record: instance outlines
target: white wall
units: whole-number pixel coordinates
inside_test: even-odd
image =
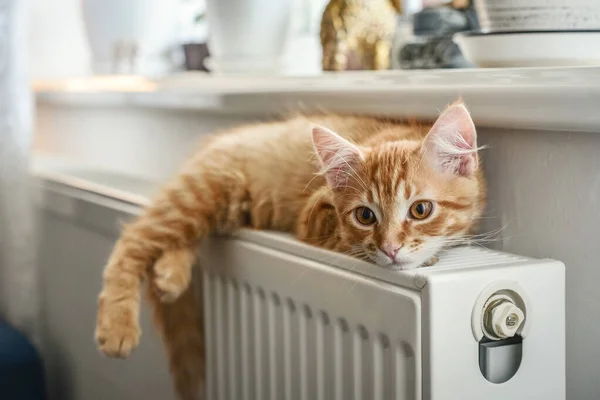
[[[536,131],[512,131],[496,129],[486,129],[481,132],[483,141],[490,146],[484,157],[489,185],[489,216],[496,219],[487,220],[490,228],[506,226],[501,235],[501,241],[492,244],[497,248],[524,255],[559,259],[567,265],[567,399],[591,400],[600,398],[600,346],[597,341],[600,336],[600,159],[600,133],[579,133]]]
[[[258,118],[211,114],[199,115],[192,111],[114,107],[99,109],[92,107],[54,107],[38,104],[37,113],[36,151],[65,156],[70,159],[94,166],[112,169],[145,178],[162,180],[167,178],[178,169],[183,159],[197,148],[197,143],[203,134],[257,119]]]

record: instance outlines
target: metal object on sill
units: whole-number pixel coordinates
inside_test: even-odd
[[[449,7],[438,7],[440,8],[425,9],[414,15],[414,34],[418,36],[439,36],[450,35],[458,32],[472,29],[470,21],[466,11],[459,10]]]
[[[449,7],[437,7],[423,10],[413,16],[413,31],[414,37],[404,45],[398,47],[397,53],[393,55],[396,66],[403,69],[463,68],[472,66],[463,56],[458,46],[453,42],[452,37],[457,32],[472,30],[479,28],[475,11],[472,7],[462,10]]]
[[[465,68],[470,66],[460,51],[457,45],[453,42],[451,37],[438,37],[431,38],[420,43],[408,43],[401,49],[398,55],[399,63],[400,67],[404,69],[425,69],[448,68]]]
[[[402,5],[400,0],[372,0],[364,2],[352,0],[330,0],[323,13],[321,22],[320,37],[323,54],[322,61],[322,68],[326,71],[359,70],[376,70],[387,69],[391,66],[390,56],[397,15],[402,12]]]

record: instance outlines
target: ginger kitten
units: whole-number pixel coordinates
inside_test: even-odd
[[[156,321],[166,347],[176,390],[182,399],[195,399],[200,397],[205,362],[202,326],[198,321],[199,311],[190,282],[198,240],[214,232],[230,232],[242,226],[294,232],[300,240],[329,249],[348,253],[386,268],[403,269],[434,263],[438,252],[467,234],[484,209],[485,187],[479,166],[476,130],[466,107],[458,102],[447,107],[426,135],[415,127],[368,117],[319,116],[294,118],[281,122],[243,126],[210,138],[137,219],[123,230],[104,271],[104,285],[99,297],[96,338],[101,352],[114,357],[127,357],[140,341],[139,320],[141,282],[147,279],[149,297]]]

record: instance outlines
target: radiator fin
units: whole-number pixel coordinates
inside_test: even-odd
[[[218,400],[232,399],[255,400],[302,400],[393,399],[402,400],[411,398],[407,390],[405,378],[411,369],[410,357],[401,343],[395,344],[384,334],[370,331],[362,324],[350,324],[342,317],[332,315],[326,310],[315,309],[310,304],[299,304],[291,298],[282,298],[279,294],[238,282],[207,272],[204,278],[205,315],[207,346],[207,398]]]
[[[443,269],[447,269],[459,267],[475,267],[494,266],[511,263],[528,261],[529,258],[506,253],[498,252],[483,248],[471,247],[458,247],[443,252],[440,256],[440,261],[432,267],[425,268],[428,270]]]

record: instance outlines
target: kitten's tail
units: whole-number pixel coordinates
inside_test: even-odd
[[[202,311],[201,299],[195,298],[200,289],[193,280],[189,287],[173,302],[163,302],[152,284],[148,285],[148,299],[153,310],[154,322],[162,337],[167,354],[171,374],[178,397],[182,400],[201,400],[204,396],[205,362]]]

